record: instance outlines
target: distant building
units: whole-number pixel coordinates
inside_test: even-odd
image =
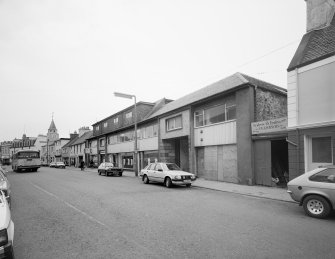
[[[59,135],[53,119],[52,119],[51,123],[49,127],[46,140],[46,144],[42,146],[42,151],[41,158],[43,163],[47,163],[48,164],[53,161],[56,161],[55,150],[56,150],[55,145],[55,141],[59,140]]]
[[[9,165],[10,163],[10,149],[12,145],[12,141],[5,141],[0,143],[0,163],[2,163],[4,165]]]
[[[40,134],[36,137],[27,137],[24,133],[21,139],[14,139],[10,148],[10,156],[12,156],[16,151],[23,150],[35,150],[40,152],[40,154],[42,150],[42,146],[46,143],[46,136],[41,134]]]

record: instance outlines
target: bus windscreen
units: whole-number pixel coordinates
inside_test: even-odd
[[[21,152],[18,154],[18,158],[39,158],[39,153],[37,152]]]

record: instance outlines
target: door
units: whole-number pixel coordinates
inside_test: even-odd
[[[254,155],[255,183],[258,185],[272,186],[271,175],[271,141],[269,140],[256,140],[254,143]]]
[[[202,147],[196,149],[196,155],[197,171],[197,176],[199,177],[203,177],[205,175],[204,160],[204,148]]]
[[[164,182],[164,179],[165,175],[163,171],[162,165],[158,163],[158,165],[157,163],[154,171],[154,173],[156,178],[158,182]]]

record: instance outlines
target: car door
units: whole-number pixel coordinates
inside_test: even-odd
[[[164,178],[165,176],[162,165],[159,163],[157,163],[155,167],[155,171],[154,169],[156,180],[157,178],[157,182],[164,182]]]
[[[154,169],[155,168],[155,164],[153,163],[151,164],[150,164],[147,170],[147,175],[149,179],[149,180],[154,181],[156,181],[156,177],[155,177],[156,175]]]

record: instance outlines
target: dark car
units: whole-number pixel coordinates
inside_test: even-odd
[[[104,174],[105,176],[114,175],[122,176],[123,170],[123,169],[116,166],[113,163],[109,162],[104,162],[103,164],[102,162],[98,168],[98,173],[99,175]]]

